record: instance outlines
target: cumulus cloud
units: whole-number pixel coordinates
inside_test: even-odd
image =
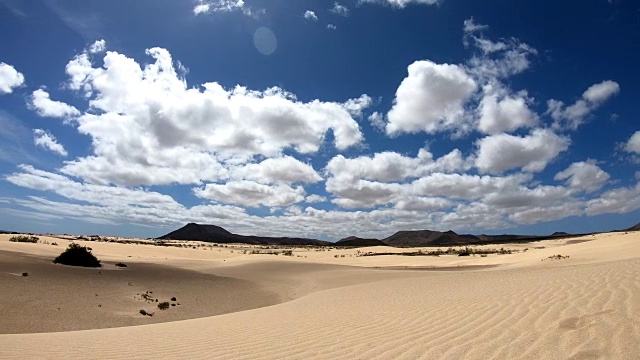
[[[610,213],[625,213],[640,209],[640,183],[639,183],[632,187],[624,187],[610,190],[603,193],[599,198],[593,199],[588,201],[586,212],[589,215],[596,215]]]
[[[305,199],[305,202],[310,203],[319,203],[327,201],[327,199],[326,197],[315,194],[310,194],[312,195],[308,195]]]
[[[432,5],[440,3],[443,0],[358,0],[358,3],[383,4],[389,5],[396,8],[404,8],[408,5],[411,4]]]
[[[576,130],[579,126],[583,124],[588,116],[613,96],[620,92],[620,88],[617,82],[610,80],[606,80],[590,86],[574,104],[567,106],[561,101],[552,99],[547,102],[548,109],[546,113],[550,114],[554,121],[553,126],[557,129],[563,129]]]
[[[4,94],[8,94],[12,93],[14,89],[23,85],[24,83],[24,75],[16,70],[12,65],[7,64],[3,62],[0,62],[0,95]]]
[[[554,178],[556,180],[565,180],[568,187],[576,190],[588,192],[594,192],[602,188],[610,178],[610,175],[601,169],[592,161],[588,161],[586,162],[577,162],[572,164],[566,169],[556,174]]]
[[[199,0],[193,10],[194,15],[198,15],[212,13],[226,13],[235,11],[239,11],[248,16],[253,17],[257,17],[264,13],[265,9],[259,9],[257,10],[250,7],[245,4],[244,0]]]
[[[631,153],[640,154],[640,131],[636,131],[629,139],[624,146],[624,150]]]
[[[241,86],[228,89],[215,82],[206,83],[198,87],[188,87],[184,78],[178,75],[171,54],[166,49],[154,48],[146,51],[154,62],[142,66],[135,60],[117,52],[107,51],[102,60],[104,66],[94,66],[87,53],[81,53],[67,64],[68,86],[84,95],[93,111],[82,114],[75,121],[79,132],[92,138],[94,154],[67,162],[61,171],[66,174],[104,184],[110,183],[123,185],[198,184],[204,181],[217,181],[227,178],[230,165],[250,162],[254,156],[277,157],[288,148],[301,154],[310,154],[319,150],[328,131],[332,130],[335,148],[343,150],[361,143],[364,139],[357,120],[371,103],[371,99],[365,95],[340,103],[315,100],[301,103],[294,94],[276,87],[261,91],[251,90]]]
[[[436,173],[442,175],[446,173],[467,170],[471,165],[469,161],[463,158],[461,152],[457,149],[435,160],[431,153],[422,148],[414,159],[394,152],[387,152],[377,153],[370,157],[364,156],[348,159],[341,155],[336,156],[330,160],[325,170],[330,177],[326,182],[326,190],[336,197],[332,202],[346,208],[368,208],[393,203],[405,209],[423,204],[420,206],[448,205],[448,202],[438,201],[434,202],[431,198],[426,204],[423,197],[446,196],[442,193],[431,193],[425,183],[425,176]]]
[[[349,10],[346,6],[342,5],[338,2],[334,2],[333,7],[329,11],[337,15],[345,17],[349,16],[350,11]]]
[[[106,48],[106,41],[102,39],[96,41],[92,44],[89,47],[88,51],[93,54],[104,52]]]
[[[304,16],[305,19],[313,21],[317,21],[318,19],[318,18],[314,11],[308,10],[306,10],[303,16]]]
[[[39,146],[50,151],[62,156],[67,156],[68,154],[63,145],[59,144],[54,136],[50,133],[42,129],[34,129],[34,142],[36,146]]]
[[[203,188],[193,190],[196,196],[218,202],[249,207],[267,206],[268,207],[281,207],[304,201],[305,197],[305,191],[301,186],[293,187],[283,184],[279,184],[272,186],[257,183],[253,181],[243,180],[239,181],[229,181],[223,184],[208,184]]]
[[[511,132],[523,127],[533,127],[538,124],[539,118],[528,106],[534,100],[529,98],[526,91],[522,91],[516,94],[510,94],[504,89],[492,85],[488,85],[483,88],[483,97],[479,104],[477,111],[479,118],[477,127],[479,131],[489,134],[495,134],[503,132]]]
[[[38,89],[33,92],[29,100],[30,107],[36,111],[40,116],[66,119],[68,120],[80,116],[80,111],[68,104],[58,101],[51,100],[48,92],[42,89]]]
[[[387,134],[394,135],[401,133],[414,133],[422,131],[429,133],[434,133],[446,129],[458,127],[463,118],[464,110],[464,104],[476,89],[476,83],[461,66],[450,64],[437,64],[431,61],[426,60],[413,62],[408,68],[408,75],[397,89],[393,107],[387,115],[388,121],[386,128]]]
[[[477,157],[475,163],[476,167],[481,171],[487,173],[499,173],[508,170],[521,168],[525,172],[540,172],[546,167],[548,163],[555,159],[558,155],[569,147],[570,139],[556,134],[552,131],[548,129],[535,129],[529,135],[522,137],[502,133],[480,139],[477,143],[478,149]]]
[[[329,24],[328,23],[327,28],[331,30],[335,30],[338,28],[333,24]]]
[[[296,182],[309,183],[315,183],[321,181],[322,177],[315,171],[311,165],[303,163],[296,159],[290,156],[285,156],[278,158],[269,158],[259,163],[247,164],[232,171],[232,177],[235,178],[253,180],[262,184],[283,183],[291,184]]]

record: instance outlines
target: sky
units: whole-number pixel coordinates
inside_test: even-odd
[[[400,230],[426,229],[481,234],[547,234],[559,231],[578,233],[621,229],[640,222],[640,129],[638,111],[640,88],[640,6],[636,1],[616,0],[555,1],[453,0],[157,0],[124,1],[0,0],[0,115],[0,229],[16,231],[156,237],[190,222],[214,224],[243,235],[307,237],[334,240],[349,236],[384,238]]]

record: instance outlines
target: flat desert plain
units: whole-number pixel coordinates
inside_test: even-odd
[[[269,247],[236,244],[216,245],[194,242],[169,242],[157,247],[153,241],[104,238],[97,242],[61,236],[39,236],[40,243],[10,243],[10,235],[0,235],[0,359],[410,359],[640,359],[640,232],[621,232],[528,243],[476,246],[473,251],[504,249],[511,253],[480,255],[405,256],[400,253],[435,250],[380,247],[359,248]],[[102,268],[91,269],[52,264],[52,260],[72,241],[87,247],[102,261]],[[162,301],[170,304],[167,310],[157,308]],[[154,315],[141,315],[140,310]]]

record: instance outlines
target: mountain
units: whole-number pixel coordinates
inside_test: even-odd
[[[512,243],[518,242],[520,243],[585,235],[587,234],[570,234],[562,232],[557,232],[551,235],[544,236],[526,235],[512,235],[508,234],[498,235],[478,235],[464,234],[460,235],[452,231],[443,232],[427,230],[420,230],[416,231],[400,231],[381,241],[390,246],[403,247],[445,246],[455,246],[474,245],[489,244]]]
[[[640,231],[640,223],[639,223],[635,225],[626,229],[621,230],[617,230],[621,232],[624,231]]]
[[[480,238],[474,235],[459,235],[451,230],[446,232],[427,230],[420,230],[416,231],[400,231],[382,240],[382,242],[390,246],[412,247],[431,246],[444,246],[463,245],[481,242]]]
[[[158,238],[158,240],[187,240],[208,242],[217,243],[241,243],[252,244],[275,245],[315,245],[320,246],[332,244],[329,242],[313,239],[281,237],[270,237],[248,236],[233,234],[220,226],[190,223],[183,227]]]
[[[335,243],[335,246],[356,247],[384,246],[388,245],[378,239],[364,238],[360,238],[355,236],[351,236],[340,240]]]

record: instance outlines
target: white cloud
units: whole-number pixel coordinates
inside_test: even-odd
[[[605,102],[620,91],[619,85],[616,81],[606,80],[602,82],[591,86],[583,93],[581,98],[571,105],[567,106],[561,101],[552,99],[547,102],[548,108],[547,112],[554,120],[553,128],[560,129],[565,129],[576,130],[579,126],[583,124],[588,116]]]
[[[482,55],[477,55],[471,58],[468,62],[467,68],[469,73],[480,79],[489,80],[504,78],[521,73],[530,67],[530,62],[529,58],[537,54],[537,50],[530,46],[514,38],[497,42],[471,35],[466,35],[472,39],[475,46],[482,51]]]
[[[592,161],[585,162],[577,162],[572,164],[566,169],[556,174],[554,178],[556,180],[565,180],[568,187],[581,191],[594,192],[602,188],[610,178],[610,175],[601,169]]]
[[[427,201],[423,197],[443,196],[447,194],[430,192],[428,183],[429,175],[436,176],[446,176],[445,173],[468,170],[471,165],[468,160],[463,159],[459,150],[455,150],[446,155],[434,160],[432,154],[422,148],[416,158],[407,157],[394,152],[387,152],[377,153],[370,157],[365,156],[349,159],[339,154],[330,160],[326,168],[329,178],[326,182],[326,190],[337,197],[332,202],[346,208],[368,208],[393,203],[398,207],[405,209],[418,206],[429,207],[438,204],[444,206],[445,202],[441,201],[433,202],[433,198]],[[449,183],[445,186],[451,193],[455,187]],[[413,179],[419,179],[412,182],[405,182]]]
[[[343,150],[361,143],[364,137],[356,120],[372,102],[367,95],[341,103],[317,101],[299,102],[295,95],[275,87],[260,92],[240,86],[228,90],[214,82],[204,84],[200,87],[187,88],[186,80],[177,74],[170,53],[162,48],[153,48],[146,51],[155,61],[142,67],[134,60],[116,52],[108,51],[103,58],[103,66],[94,67],[86,53],[78,55],[67,66],[70,88],[86,96],[92,111],[81,115],[76,120],[79,132],[92,138],[94,154],[67,162],[61,172],[102,184],[110,183],[126,185],[196,184],[206,181],[218,181],[228,176],[225,166],[250,162],[254,156],[277,157],[287,148],[302,154],[310,154],[319,150],[328,131],[332,130],[336,148]]]
[[[433,211],[444,209],[450,207],[454,204],[453,202],[443,198],[431,197],[408,197],[398,201],[394,207],[401,210],[414,211],[428,212]]]
[[[349,16],[350,11],[349,10],[346,6],[342,5],[338,2],[334,2],[334,4],[330,11],[331,12],[340,16],[346,17]]]
[[[488,85],[483,88],[484,95],[479,105],[477,110],[479,117],[478,126],[478,130],[484,133],[491,134],[496,134],[502,132],[511,132],[523,127],[533,127],[537,125],[539,120],[538,116],[529,108],[529,104],[533,101],[528,95],[526,91],[522,91],[516,94],[510,94],[505,90],[499,87]]]
[[[583,93],[582,97],[588,101],[594,104],[599,104],[607,101],[610,97],[620,92],[620,88],[618,83],[610,80],[607,80],[600,83],[591,86]]]
[[[405,8],[407,5],[412,4],[433,5],[442,2],[442,0],[358,0],[358,3],[385,4],[398,8]]]
[[[34,132],[34,142],[36,146],[42,147],[59,155],[63,156],[67,156],[68,154],[64,147],[60,144],[59,144],[54,136],[48,132],[42,129],[34,129],[33,134]]]
[[[14,88],[21,87],[24,83],[24,78],[23,74],[19,72],[11,65],[7,64],[3,62],[0,62],[0,95],[12,93]]]
[[[470,166],[467,160],[462,158],[462,153],[457,149],[435,160],[432,154],[425,149],[421,149],[415,158],[409,157],[393,152],[387,152],[375,153],[372,157],[364,156],[348,159],[341,155],[337,155],[328,162],[326,170],[333,179],[345,183],[351,182],[357,179],[363,179],[386,182],[399,181],[411,178],[418,178],[436,172],[452,172],[468,170]]]
[[[327,201],[327,199],[326,197],[315,194],[311,194],[313,195],[309,195],[305,198],[305,202],[310,203],[319,203]]]
[[[244,0],[198,0],[197,5],[193,9],[194,16],[211,13],[226,13],[236,11],[241,11],[244,15],[256,18],[265,13],[264,9],[257,10],[250,7],[245,4]]]
[[[393,107],[387,114],[388,122],[386,126],[387,134],[393,135],[405,132],[412,133],[423,131],[429,133],[433,133],[447,129],[455,129],[459,127],[464,115],[463,105],[476,89],[476,83],[460,66],[449,64],[439,64],[429,61],[416,61],[408,67],[408,75],[397,89]]]
[[[587,215],[596,215],[608,213],[618,213],[618,214],[630,212],[640,208],[640,182],[633,187],[626,187],[610,190],[605,192],[598,198],[588,201],[588,205],[586,211]]]
[[[107,206],[122,206],[129,205],[143,207],[148,207],[160,210],[164,210],[182,207],[169,196],[155,192],[146,191],[141,189],[129,189],[121,187],[96,185],[76,182],[62,175],[36,169],[29,165],[22,165],[18,167],[21,171],[7,176],[6,180],[16,185],[40,191],[50,191],[72,200],[84,202],[91,204]]]
[[[283,183],[291,184],[296,182],[311,183],[315,183],[323,180],[311,166],[302,162],[290,156],[285,156],[280,158],[270,158],[256,164],[248,164],[236,169],[232,171],[232,177],[238,179],[243,179],[252,180],[262,184]]]
[[[68,104],[58,101],[51,100],[48,92],[42,89],[38,89],[33,92],[29,100],[30,101],[29,105],[42,117],[49,117],[66,119],[68,120],[79,116],[80,112],[74,107]]]
[[[478,150],[476,161],[476,165],[479,170],[486,173],[499,173],[508,170],[520,168],[525,171],[530,172],[539,172],[543,170],[549,162],[556,158],[559,154],[567,149],[570,143],[569,138],[560,136],[547,129],[535,129],[527,136],[521,137],[505,134],[492,135],[481,139],[477,142]]]
[[[106,44],[105,40],[101,39],[96,41],[92,44],[90,46],[88,50],[90,53],[94,54],[104,52],[106,48]]]
[[[640,131],[636,131],[629,139],[625,145],[624,148],[627,152],[635,153],[636,154],[640,154]]]
[[[480,24],[476,23],[473,17],[470,18],[463,21],[463,30],[465,34],[470,33],[482,31],[488,29],[489,27],[488,25]]]
[[[331,30],[335,30],[338,28],[333,24],[329,24],[328,23],[327,28]]]
[[[304,18],[308,20],[315,21],[319,20],[318,19],[318,18],[314,11],[308,10],[306,10],[304,14]]]
[[[374,128],[378,130],[384,131],[386,126],[384,115],[378,112],[375,112],[369,115],[368,119],[369,121]]]
[[[260,184],[253,181],[244,180],[240,181],[229,181],[223,184],[208,184],[203,188],[193,190],[196,196],[218,202],[249,207],[267,206],[268,207],[279,207],[288,206],[305,200],[305,190],[300,186],[294,188],[288,185],[282,184],[271,186]]]

